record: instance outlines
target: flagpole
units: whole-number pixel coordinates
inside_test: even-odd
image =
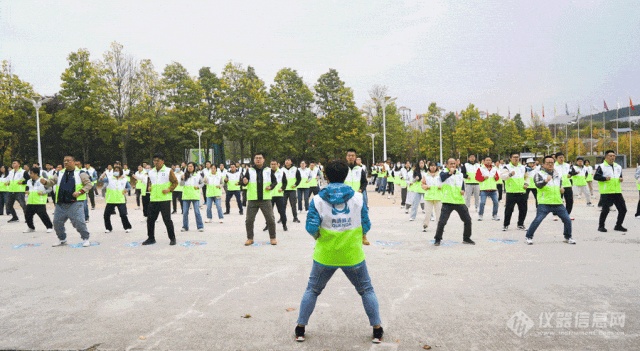
[[[581,141],[580,139],[580,135],[579,112],[579,108],[578,106],[577,123],[577,138],[578,136],[577,155],[575,156],[580,156],[580,145]]]
[[[603,141],[603,153],[605,149],[605,142],[607,137],[606,132],[606,125],[605,112],[603,109],[603,130],[604,134]]]
[[[616,131],[616,154],[620,153],[619,152],[619,133],[620,132]],[[617,102],[616,116],[616,129],[619,129],[619,123],[618,119],[619,109],[619,102]]]
[[[590,154],[593,155],[593,141],[592,143],[593,137],[593,129],[592,125],[593,119],[593,106],[591,106],[590,109],[590,140],[591,138],[590,144],[591,148],[590,150]]]

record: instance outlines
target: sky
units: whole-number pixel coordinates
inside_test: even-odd
[[[617,100],[623,107],[629,105],[629,98],[640,104],[640,2],[636,0],[564,0],[508,1],[426,0],[386,1],[368,0],[332,1],[281,0],[267,1],[142,1],[0,0],[0,60],[10,60],[15,74],[32,84],[39,94],[50,95],[60,90],[60,77],[66,66],[69,53],[85,47],[95,60],[100,59],[113,40],[123,44],[125,51],[137,59],[150,59],[160,73],[169,62],[180,62],[194,77],[204,65],[219,73],[229,61],[252,66],[268,86],[281,68],[294,68],[311,87],[320,75],[333,68],[353,91],[357,106],[363,106],[373,85],[386,85],[390,96],[397,97],[397,104],[411,109],[412,115],[426,112],[429,104],[435,102],[448,111],[461,111],[471,102],[482,111],[504,115],[521,112],[526,119],[531,109],[540,115],[544,104],[546,117],[564,113],[566,103],[573,114],[579,105],[584,115],[592,106],[601,110],[605,99],[609,108],[614,108]]]

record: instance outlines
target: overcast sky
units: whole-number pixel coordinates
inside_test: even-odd
[[[202,66],[209,66],[218,74],[229,61],[253,66],[268,86],[280,68],[289,67],[297,70],[311,87],[321,75],[333,67],[354,91],[357,105],[362,107],[373,84],[386,85],[399,104],[411,108],[413,115],[424,112],[433,100],[449,111],[461,110],[472,102],[481,109],[506,115],[509,107],[513,115],[519,111],[528,118],[530,106],[539,114],[544,103],[546,117],[553,116],[554,105],[563,114],[565,101],[573,113],[580,104],[583,115],[593,105],[601,110],[604,99],[612,109],[617,101],[628,107],[630,96],[636,105],[640,100],[640,1],[591,0],[481,1],[378,1],[284,0],[262,1],[62,1],[0,0],[0,59],[10,59],[15,73],[32,84],[41,95],[52,94],[60,90],[60,76],[66,66],[67,54],[86,47],[95,59],[101,58],[112,41],[118,41],[136,59],[150,58],[159,72],[171,61],[181,62],[194,77]]]

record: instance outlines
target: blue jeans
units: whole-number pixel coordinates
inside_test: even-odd
[[[498,212],[498,196],[497,191],[480,191],[480,196],[481,200],[478,214],[481,216],[484,214],[484,209],[487,198],[488,197],[490,197],[493,203],[492,216],[497,216]]]
[[[213,215],[212,214],[212,205],[215,203],[217,210],[219,220],[220,219],[224,219],[221,204],[221,197],[207,197],[206,200],[207,207],[206,214],[208,219],[212,219]]]
[[[200,200],[183,200],[182,205],[183,203],[183,228],[187,230],[189,229],[188,216],[189,212],[190,204],[193,204],[196,219],[197,229],[203,229],[204,227],[199,207]]]
[[[83,199],[84,205],[84,211],[85,221],[88,221],[89,219],[89,209],[87,199],[85,199],[84,201]]]
[[[297,188],[298,211],[298,212],[302,212],[302,205],[304,200],[304,207],[307,212],[309,207],[309,203],[310,189],[308,188]]]
[[[300,325],[307,325],[310,317],[315,307],[317,299],[334,273],[338,269],[342,270],[361,296],[365,311],[368,317],[371,326],[381,325],[378,301],[376,296],[367,270],[366,260],[354,266],[346,267],[325,266],[313,260],[313,264],[308,284],[301,302],[299,315],[297,323]]]
[[[378,189],[378,192],[383,194],[383,196],[386,192],[387,188],[387,178],[381,178],[380,185]]]
[[[526,233],[526,238],[532,238],[536,230],[544,218],[550,213],[552,213],[557,216],[561,219],[564,225],[564,231],[563,233],[566,240],[572,237],[572,225],[571,220],[569,214],[564,205],[552,205],[538,204],[536,216],[535,218],[529,227]]]

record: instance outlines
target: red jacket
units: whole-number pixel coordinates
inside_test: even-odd
[[[480,182],[482,182],[485,180],[483,174],[482,176],[481,167],[477,170],[476,174],[475,179]],[[494,177],[497,182],[499,179],[499,172],[496,172],[495,177]],[[489,170],[491,170],[493,166],[489,166],[491,167],[485,167]]]

